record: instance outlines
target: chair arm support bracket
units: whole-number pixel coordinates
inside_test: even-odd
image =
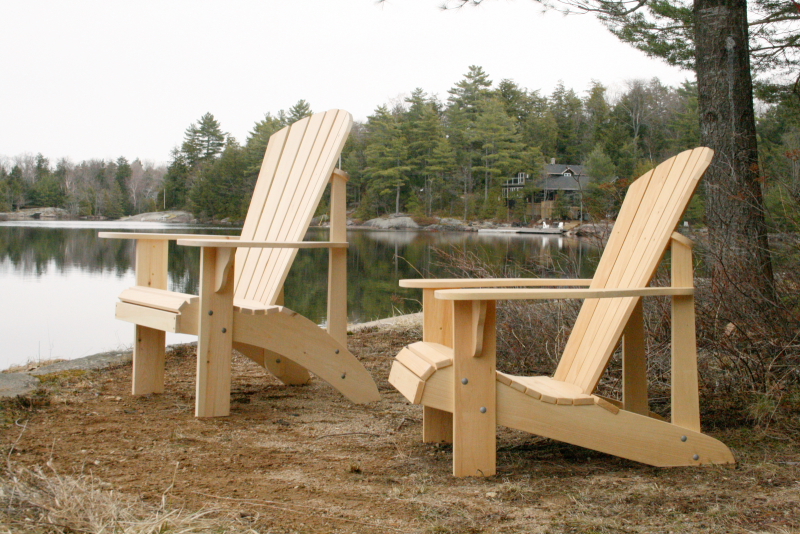
[[[215,272],[214,291],[218,293],[224,288],[229,278],[233,261],[233,249],[229,248],[217,248],[215,262],[216,263]]]

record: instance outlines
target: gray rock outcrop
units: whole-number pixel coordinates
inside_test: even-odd
[[[394,229],[401,230],[418,229],[421,227],[410,217],[400,215],[398,216],[391,216],[387,218],[378,218],[369,220],[364,223],[364,226],[381,229]]]
[[[120,221],[133,222],[156,222],[179,223],[193,223],[197,221],[192,213],[184,211],[166,211],[164,212],[156,212],[144,213],[127,217],[121,218]]]
[[[40,384],[40,380],[26,373],[2,373],[0,376],[0,398],[12,398],[29,393],[37,389]]]

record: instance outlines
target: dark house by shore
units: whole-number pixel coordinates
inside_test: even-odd
[[[580,218],[582,193],[592,180],[583,165],[573,164],[556,164],[554,158],[545,167],[542,175],[537,178],[532,178],[526,173],[521,173],[505,182],[502,186],[503,198],[510,202],[519,201],[513,198],[526,190],[526,185],[533,183],[534,193],[526,195],[525,199],[529,205],[529,210],[534,220],[542,219],[565,218],[576,220]]]

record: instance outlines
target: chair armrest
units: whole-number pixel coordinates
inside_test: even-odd
[[[173,234],[122,232],[99,232],[98,235],[101,238],[124,239],[149,240],[171,240],[207,239],[238,240],[239,236],[208,235],[200,234]]]
[[[241,247],[250,248],[348,248],[349,242],[321,242],[323,241],[281,242],[249,241],[232,240],[228,241],[224,240],[202,238],[204,239],[178,239],[178,245],[189,246],[231,248]]]
[[[574,299],[597,298],[639,297],[652,296],[690,296],[694,294],[694,287],[648,287],[646,288],[622,289],[443,289],[435,292],[435,298],[446,300],[514,300],[537,299]]]
[[[441,289],[479,288],[496,287],[518,287],[589,286],[593,279],[555,279],[507,278],[500,279],[478,278],[473,279],[408,279],[399,281],[399,286],[408,288]]]

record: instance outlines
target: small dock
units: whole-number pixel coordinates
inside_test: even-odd
[[[566,231],[561,228],[547,228],[535,227],[533,228],[507,228],[485,229],[479,229],[477,233],[486,234],[527,234],[550,235],[561,235]]]

